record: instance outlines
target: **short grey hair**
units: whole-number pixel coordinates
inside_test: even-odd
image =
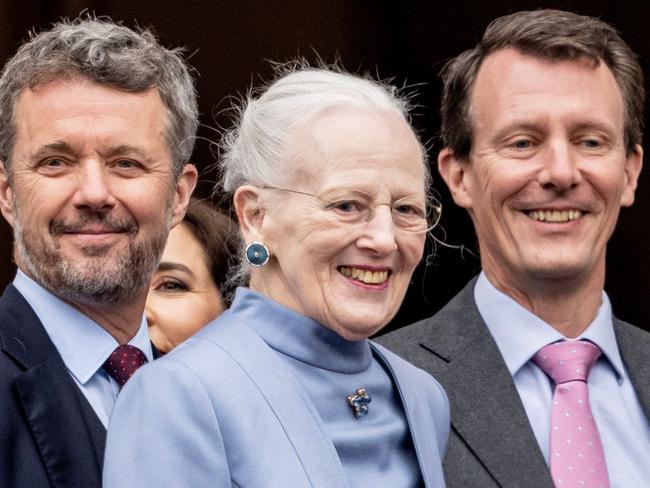
[[[277,66],[277,76],[271,83],[249,93],[234,110],[234,123],[231,129],[225,132],[220,145],[220,161],[221,177],[219,185],[225,192],[232,193],[240,186],[247,184],[259,186],[280,186],[286,183],[292,174],[289,158],[290,134],[292,130],[322,111],[333,108],[347,107],[395,113],[410,126],[410,97],[389,83],[350,74],[335,66],[314,68],[301,60]],[[421,144],[426,178],[424,183],[426,192],[429,186],[431,177],[425,149]]]
[[[234,122],[231,129],[225,132],[220,145],[220,180],[216,186],[231,195],[240,186],[248,184],[260,187],[273,186],[282,187],[290,182],[296,169],[293,165],[290,151],[292,131],[318,114],[326,110],[336,108],[355,108],[397,114],[412,128],[410,114],[411,109],[410,96],[390,83],[346,73],[338,66],[312,67],[303,59],[276,66],[276,77],[272,82],[248,93],[238,105],[234,107]],[[423,190],[428,201],[435,200],[430,193],[431,174],[427,158],[427,152],[414,129],[413,133],[421,146],[424,173]],[[243,260],[239,266],[235,266],[228,282],[230,286],[245,284],[249,277],[250,268]]]
[[[9,171],[15,135],[15,105],[20,92],[24,89],[61,78],[81,77],[106,86],[131,93],[141,93],[153,88],[157,88],[167,113],[167,143],[172,159],[174,176],[179,175],[185,163],[189,161],[193,150],[198,126],[198,109],[196,92],[189,68],[181,56],[181,49],[165,49],[149,30],[133,30],[109,20],[88,17],[71,20],[64,19],[57,23],[49,30],[33,35],[6,64],[0,77],[0,157]]]

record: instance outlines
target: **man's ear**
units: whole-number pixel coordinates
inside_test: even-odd
[[[4,161],[0,161],[0,211],[9,224],[13,227],[14,223],[13,193],[9,182],[10,178]]]
[[[469,161],[464,161],[456,158],[452,150],[447,147],[440,151],[438,158],[438,168],[439,172],[449,189],[456,204],[467,209],[471,209],[473,205],[470,191],[472,182],[470,180]]]
[[[241,185],[235,192],[233,198],[233,203],[240,226],[240,230],[245,243],[249,243],[255,241],[264,242],[264,235],[262,226],[265,216],[265,208],[261,200],[260,189],[254,186],[248,185]]]
[[[643,150],[642,146],[637,144],[633,152],[627,155],[625,165],[625,178],[626,176],[625,187],[621,199],[621,205],[625,207],[631,206],[634,202],[635,196],[635,191],[637,187],[639,177],[643,163]]]
[[[191,196],[195,188],[198,176],[198,172],[196,168],[193,164],[185,164],[177,180],[176,185],[172,210],[172,228],[182,221],[185,215],[189,202]]]

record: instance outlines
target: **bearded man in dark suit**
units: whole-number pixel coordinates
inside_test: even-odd
[[[22,45],[5,66],[0,79],[0,210],[13,229],[17,275],[0,300],[0,487],[99,487],[107,423],[117,394],[136,366],[154,358],[143,313],[149,282],[162,253],[169,229],[182,220],[198,172],[188,164],[198,123],[195,87],[179,52],[164,49],[148,31],[136,32],[107,20],[81,19],[61,22]]]

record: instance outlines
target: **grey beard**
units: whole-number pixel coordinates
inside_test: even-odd
[[[57,296],[69,302],[90,305],[111,305],[127,303],[136,295],[147,287],[163,253],[171,223],[171,209],[167,209],[167,224],[153,235],[144,238],[138,243],[131,241],[126,250],[114,259],[101,258],[110,248],[106,246],[90,246],[82,249],[88,259],[81,263],[72,261],[63,256],[58,245],[50,245],[38,236],[24,231],[18,211],[14,220],[15,249],[21,262],[33,279]],[[132,235],[137,234],[137,225],[132,223]]]

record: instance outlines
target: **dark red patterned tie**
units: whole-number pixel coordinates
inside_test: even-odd
[[[147,362],[146,357],[142,351],[136,347],[131,345],[125,344],[117,347],[111,354],[103,365],[104,368],[110,376],[114,378],[121,387],[127,382],[137,369]]]

